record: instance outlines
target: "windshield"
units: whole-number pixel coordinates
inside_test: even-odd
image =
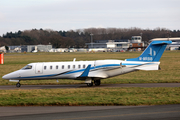
[[[22,68],[22,70],[31,69],[32,69],[32,65],[26,65],[26,66]]]

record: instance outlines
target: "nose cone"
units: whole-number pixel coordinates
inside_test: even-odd
[[[10,79],[10,78],[9,74],[4,75],[2,78],[5,79]]]
[[[1,78],[5,79],[8,79],[7,75],[5,75]]]
[[[19,72],[17,71],[10,73],[3,76],[2,78],[5,79],[15,79],[19,77]]]

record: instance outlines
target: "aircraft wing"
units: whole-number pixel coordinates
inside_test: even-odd
[[[88,65],[88,66],[81,75],[81,76],[78,77],[88,77],[89,72],[91,67],[91,65]]]
[[[91,67],[91,65],[88,65],[87,67],[81,75],[76,78],[76,79],[81,80],[85,80],[87,78],[107,78],[108,76],[101,70],[96,70],[95,67]]]

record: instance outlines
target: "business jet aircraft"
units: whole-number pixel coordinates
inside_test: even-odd
[[[27,65],[21,69],[3,76],[2,79],[7,79],[12,82],[18,82],[15,87],[19,87],[21,86],[20,81],[23,80],[27,80],[48,79],[69,79],[80,80],[84,80],[88,87],[94,86],[93,85],[93,81],[96,86],[99,86],[101,83],[100,79],[103,79],[123,74],[131,72],[138,70],[158,70],[160,62],[159,61],[167,45],[172,43],[172,41],[152,41],[142,54],[139,57],[135,58],[128,59],[122,60],[106,60],[84,61],[76,61],[75,59],[71,62],[47,62],[35,63],[31,63]]]

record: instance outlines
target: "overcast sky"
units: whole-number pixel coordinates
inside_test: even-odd
[[[176,30],[180,29],[180,0],[0,0],[0,36],[9,32],[16,32],[19,30],[24,31],[22,30],[38,29],[43,28],[41,29],[64,30],[77,29],[93,27],[109,28],[113,27],[118,28],[123,28],[138,27],[144,29],[148,28],[153,29],[158,27],[171,29],[172,30]]]

